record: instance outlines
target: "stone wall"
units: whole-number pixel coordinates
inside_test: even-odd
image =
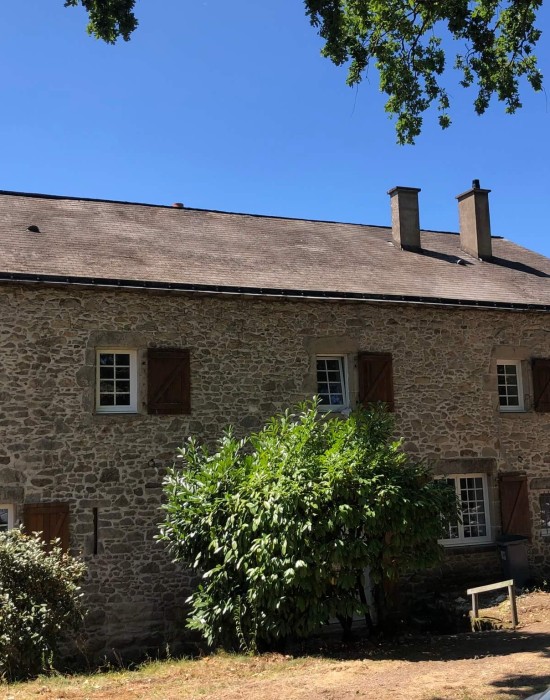
[[[499,533],[497,475],[504,471],[526,471],[533,487],[529,493],[534,527],[529,559],[539,572],[549,571],[550,543],[539,535],[538,495],[550,476],[550,414],[499,414],[495,369],[495,358],[507,356],[524,360],[528,393],[528,357],[550,357],[550,318],[547,314],[353,302],[270,300],[70,287],[0,286],[0,503],[17,503],[20,518],[22,503],[64,501],[70,505],[72,551],[83,555],[89,570],[85,588],[91,612],[87,623],[93,651],[100,653],[113,647],[128,649],[160,645],[180,635],[185,600],[193,583],[188,573],[172,564],[154,537],[161,517],[161,484],[165,468],[172,462],[175,448],[191,434],[212,443],[229,422],[241,433],[260,427],[266,417],[315,393],[315,353],[341,352],[349,355],[351,395],[357,401],[356,354],[360,350],[392,353],[398,431],[411,454],[431,461],[440,473],[484,471],[492,483],[493,534]],[[144,377],[147,347],[189,348],[191,354],[192,412],[187,416],[147,416]],[[139,412],[134,415],[98,414],[94,412],[95,348],[110,346],[137,348],[140,367]],[[470,561],[482,562],[471,570],[473,580],[485,571],[494,547],[487,553],[472,552]],[[468,551],[464,549],[446,562],[447,571],[466,566]],[[98,548],[93,554],[93,508],[98,512]]]

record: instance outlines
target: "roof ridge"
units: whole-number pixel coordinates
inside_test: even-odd
[[[103,203],[164,209],[201,212],[226,215],[258,218],[331,224],[338,225],[385,229],[391,231],[391,226],[375,224],[340,221],[275,215],[228,211],[185,206],[181,209],[171,205],[100,198],[63,195],[4,190],[0,190],[0,195],[19,197],[25,197],[37,199],[60,200]],[[420,232],[450,235],[460,235],[456,232],[422,228]],[[500,238],[495,236],[491,237]]]

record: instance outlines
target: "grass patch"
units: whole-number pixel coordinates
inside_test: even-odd
[[[278,655],[265,655],[256,657],[220,653],[203,658],[160,661],[153,660],[142,663],[134,669],[121,668],[103,669],[91,674],[41,676],[32,681],[2,685],[5,700],[27,700],[31,698],[39,698],[77,700],[108,698],[123,700],[131,698],[192,698],[218,692],[245,679],[270,678],[290,669],[303,667],[309,661],[305,659],[295,659]]]

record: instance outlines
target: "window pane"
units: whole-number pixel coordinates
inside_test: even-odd
[[[455,539],[459,538],[459,532],[458,525],[451,525],[449,528],[449,539]]]
[[[470,539],[484,537],[487,535],[483,481],[482,477],[459,477],[460,489],[460,497],[462,516],[462,521],[463,535],[464,539]]]
[[[0,532],[9,530],[8,529],[8,509],[4,508],[0,509]]]
[[[137,410],[136,401],[137,389],[135,371],[136,355],[135,351],[104,351],[98,350],[97,354],[98,360],[97,375],[97,408],[102,409],[107,413],[120,411]]]
[[[445,540],[455,540],[457,544],[468,544],[480,539],[486,539],[489,533],[485,503],[485,482],[484,477],[465,475],[461,476],[446,477],[444,481],[458,495],[460,510],[460,516],[458,522],[449,525]]]
[[[129,379],[130,375],[130,368],[125,366],[121,367],[120,368],[117,364],[116,371],[116,378],[119,379]]]
[[[319,395],[322,405],[329,406],[343,406],[345,401],[345,386],[343,358],[317,358],[317,394]]]
[[[514,364],[501,364],[497,366],[498,383],[499,405],[505,407],[521,407],[519,384],[518,366]]]

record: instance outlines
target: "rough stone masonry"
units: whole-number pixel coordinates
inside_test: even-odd
[[[82,556],[88,567],[85,592],[88,609],[87,632],[90,653],[102,654],[114,648],[128,652],[163,646],[183,635],[185,600],[194,584],[188,571],[173,565],[155,536],[161,518],[162,482],[165,468],[173,462],[175,450],[191,434],[212,444],[225,426],[232,423],[240,434],[260,427],[269,416],[316,393],[315,355],[339,352],[348,359],[352,402],[357,403],[356,357],[359,351],[392,353],[397,429],[409,454],[430,461],[438,474],[483,472],[489,477],[492,535],[499,534],[500,520],[497,483],[500,473],[524,472],[528,475],[532,536],[528,555],[534,571],[547,572],[550,564],[550,543],[540,530],[539,494],[548,489],[550,414],[533,412],[529,368],[530,357],[550,357],[550,322],[546,313],[352,301],[307,301],[60,286],[14,284],[0,286],[0,503],[16,504],[16,521],[21,519],[23,503],[58,502],[69,503],[71,552]],[[191,361],[191,414],[179,416],[147,415],[146,350],[151,347],[189,349]],[[96,347],[134,348],[138,353],[138,412],[134,414],[98,414],[95,409],[95,375]],[[499,572],[494,543],[473,549],[461,548],[447,557],[445,572],[475,583]],[[526,412],[500,413],[495,361],[509,358],[523,361]],[[97,518],[97,541],[94,532],[94,511]]]

